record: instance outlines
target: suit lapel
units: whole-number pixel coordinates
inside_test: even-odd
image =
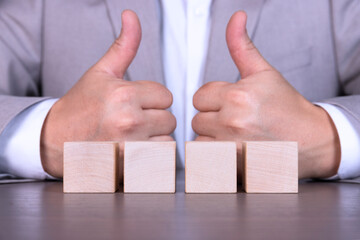
[[[239,1],[233,0],[213,0],[212,11],[212,24],[210,32],[209,46],[207,59],[204,76],[204,83],[215,81],[221,81],[234,82],[239,80],[240,76],[238,70],[232,60],[227,47],[225,36],[227,23],[234,12],[238,10],[242,10],[246,11],[248,17],[247,24],[247,30],[251,38],[254,36],[257,24],[262,7],[265,0],[243,0]]]
[[[137,13],[141,23],[142,29],[142,40],[137,55],[128,69],[125,78],[131,80],[152,80],[164,84],[164,79],[163,75],[161,50],[160,46],[161,42],[159,2],[156,0],[105,0],[110,20],[113,28],[114,36],[115,39],[120,32],[121,28],[121,14],[123,10],[128,9],[132,10]]]
[[[128,70],[126,78],[132,80],[152,80],[164,84],[161,48],[160,13],[159,1],[155,0],[106,0],[108,11],[114,34],[114,39],[119,34],[121,27],[121,14],[123,10],[130,9],[136,12],[140,19],[142,26],[142,41],[137,55]],[[217,81],[223,81],[234,82],[240,78],[239,73],[229,54],[225,38],[226,27],[229,19],[234,12],[238,10],[242,10],[246,11],[248,16],[247,29],[250,36],[253,37],[255,32],[260,13],[265,0],[244,0],[240,1],[232,0],[213,0],[212,13],[212,24],[210,34],[208,53],[204,76],[204,82]]]

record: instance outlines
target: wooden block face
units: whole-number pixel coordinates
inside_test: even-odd
[[[243,145],[243,184],[244,190],[248,193],[298,193],[298,151],[297,142],[245,142]]]
[[[194,141],[192,142],[186,142],[185,158],[185,193],[237,193],[237,159],[236,142],[200,142]]]
[[[175,193],[176,162],[176,143],[172,141],[155,142],[149,141],[143,142],[138,141],[134,142],[125,142],[124,155],[124,193]]]
[[[118,152],[118,144],[113,142],[66,142],[64,145],[64,170],[63,189],[65,193],[112,193],[116,191],[118,186],[119,180],[117,174],[118,164],[117,160]]]

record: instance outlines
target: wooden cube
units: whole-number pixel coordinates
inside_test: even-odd
[[[114,142],[64,142],[64,168],[63,189],[65,193],[112,193],[117,190],[119,182],[117,171],[118,171],[118,144]]]
[[[270,142],[247,142],[243,143],[243,188],[248,193],[298,193],[298,151],[297,142]]]
[[[134,142],[125,142],[124,153],[124,193],[175,193],[176,162],[176,143],[172,141],[153,142],[149,141],[145,142],[138,141]]]
[[[208,142],[194,141],[192,142],[186,142],[185,159],[185,193],[237,193],[237,157],[236,142]]]

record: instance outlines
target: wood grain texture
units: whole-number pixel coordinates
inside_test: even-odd
[[[154,142],[146,141],[148,142],[135,141],[137,142],[125,142],[124,155],[124,193],[175,193],[176,162],[176,143],[172,141]]]
[[[236,142],[197,142],[186,142],[185,158],[185,193],[237,193],[237,161]]]
[[[298,151],[297,142],[272,142],[243,142],[243,187],[246,193],[298,193]]]
[[[66,193],[112,193],[117,190],[119,182],[117,171],[118,167],[118,144],[114,142],[64,142],[64,168],[63,191]]]

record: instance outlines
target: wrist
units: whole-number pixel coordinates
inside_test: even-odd
[[[50,175],[54,177],[59,178],[63,176],[63,147],[62,149],[63,144],[60,139],[55,136],[60,136],[53,130],[57,128],[53,127],[55,119],[54,119],[52,114],[58,102],[50,109],[50,110],[44,122],[41,133],[40,142],[40,153],[41,161],[44,171]]]
[[[340,140],[335,126],[331,118],[323,108],[314,105],[308,119],[310,118],[308,132],[304,131],[307,135],[299,145],[299,178],[325,178],[330,177],[336,174],[340,164],[341,154]]]

